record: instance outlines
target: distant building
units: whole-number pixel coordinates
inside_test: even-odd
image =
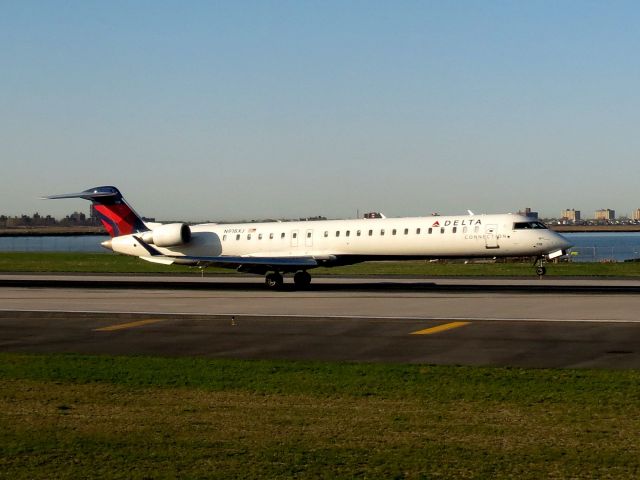
[[[608,221],[616,219],[615,218],[615,210],[609,209],[600,209],[595,212],[595,219],[598,220]]]
[[[632,215],[633,220],[640,220],[640,207],[633,212],[633,217]]]
[[[538,219],[539,215],[538,212],[530,210],[532,209],[528,207],[527,207],[523,210],[525,211],[518,211],[517,213],[520,215],[526,216],[534,219]]]
[[[562,211],[561,216],[562,219],[573,223],[578,222],[581,220],[581,214],[580,210],[571,209],[567,209]]]

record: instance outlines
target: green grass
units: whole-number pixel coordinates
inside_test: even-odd
[[[640,471],[640,371],[553,370],[268,361],[211,360],[196,358],[170,358],[0,354],[0,478],[487,478],[638,478]]]
[[[531,277],[536,275],[532,263],[496,263],[486,264],[480,263],[446,262],[405,261],[407,262],[368,262],[361,264],[330,269],[320,268],[313,271],[314,274],[359,275],[397,275],[436,276],[524,276]],[[569,263],[547,264],[547,274],[551,276],[580,276],[589,277],[593,276],[604,277],[635,277],[640,276],[640,263],[630,263]]]
[[[133,257],[106,253],[24,253],[0,253],[0,272],[87,273],[186,274],[199,275],[200,269],[180,266],[168,266],[150,263]],[[368,262],[356,265],[332,268],[320,268],[312,270],[314,275],[405,275],[430,276],[534,276],[534,270],[531,263],[505,263],[485,264],[473,263],[465,264],[461,262],[449,263],[418,261],[406,261],[404,262]],[[624,263],[569,263],[549,264],[547,268],[548,274],[554,276],[592,276],[635,277],[640,276],[640,262],[628,262]],[[205,271],[212,274],[233,273],[231,269],[210,268]]]
[[[184,273],[191,272],[196,273],[196,269],[180,266],[165,266],[144,261],[134,257],[107,253],[72,253],[11,252],[7,253],[0,253],[0,272],[23,272],[72,273]]]

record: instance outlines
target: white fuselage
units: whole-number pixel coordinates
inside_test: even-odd
[[[443,216],[367,219],[227,224],[204,224],[191,226],[192,238],[188,244],[167,248],[157,248],[163,255],[236,256],[310,256],[318,259],[337,260],[336,264],[388,258],[456,258],[523,256],[541,256],[567,248],[571,245],[560,235],[545,228],[524,228],[522,224],[533,224],[533,219],[518,215],[500,214],[495,215]],[[113,238],[113,251],[142,257],[145,253],[132,236]]]

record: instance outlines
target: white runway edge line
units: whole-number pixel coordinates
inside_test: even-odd
[[[460,321],[513,322],[537,322],[560,323],[610,323],[631,324],[640,323],[640,319],[565,319],[543,318],[508,318],[463,316],[459,317],[431,316],[418,317],[414,316],[384,316],[352,315],[274,314],[264,314],[245,312],[208,313],[192,312],[169,312],[147,311],[121,311],[99,310],[65,310],[43,309],[0,309],[0,312],[43,313],[66,313],[91,314],[138,315],[187,316],[222,317],[232,317],[285,318],[324,319],[336,319],[377,320],[402,320],[435,321]]]

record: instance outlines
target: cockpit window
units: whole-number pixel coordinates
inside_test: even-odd
[[[523,229],[547,229],[547,228],[542,222],[538,222],[534,221],[532,222],[515,222],[514,225],[514,230]]]

